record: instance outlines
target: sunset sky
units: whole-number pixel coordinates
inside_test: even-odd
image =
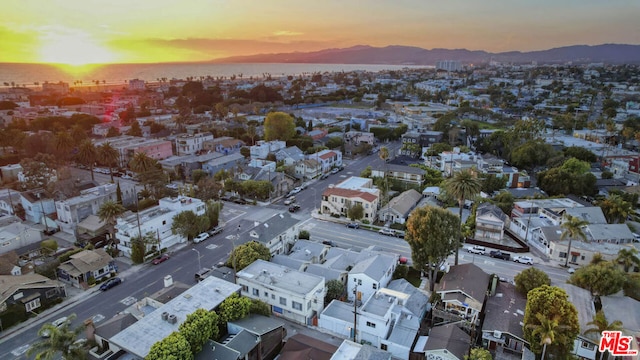
[[[378,46],[405,45],[427,48],[461,48],[496,52],[516,50],[525,51],[579,44],[593,45],[607,43],[640,44],[640,0],[401,0],[386,1],[380,0],[130,0],[17,0],[4,2],[0,27],[0,62],[45,62],[74,64],[200,61],[237,55],[317,50],[362,45]]]

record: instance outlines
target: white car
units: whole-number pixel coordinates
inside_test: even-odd
[[[300,187],[296,187],[291,191],[295,194],[296,194],[302,191],[303,189]]]
[[[68,322],[68,318],[66,317],[62,317],[52,322],[52,324],[54,327],[59,328],[63,326],[64,324]],[[46,338],[50,337],[51,333],[47,330],[43,330],[41,334],[42,337]]]
[[[474,246],[472,247],[467,249],[468,252],[471,253],[475,254],[484,255],[486,251],[486,248],[481,246]]]
[[[575,269],[570,267],[569,267],[567,271],[568,271],[569,274],[573,274],[575,273]]]
[[[378,231],[379,234],[389,236],[395,236],[395,234],[394,230],[387,228],[383,228]]]
[[[290,205],[296,202],[296,200],[295,196],[291,196],[284,201],[284,205]]]
[[[525,256],[517,256],[515,257],[514,257],[513,261],[516,262],[529,265],[533,265],[533,260],[531,257]]]
[[[209,235],[209,234],[205,232],[206,233],[201,233],[194,238],[193,241],[194,243],[198,243],[208,239]]]

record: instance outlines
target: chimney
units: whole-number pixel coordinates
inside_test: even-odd
[[[173,284],[172,276],[170,275],[166,275],[164,278],[164,287],[166,288],[172,286]]]
[[[95,340],[95,327],[92,318],[89,318],[84,321],[85,330],[85,334],[87,339],[92,341]]]

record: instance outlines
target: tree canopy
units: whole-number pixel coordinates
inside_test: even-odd
[[[145,360],[193,360],[194,356],[191,350],[191,346],[184,336],[179,332],[172,332],[170,335],[154,344],[145,358]]]
[[[266,117],[264,124],[264,137],[266,141],[279,140],[287,141],[296,135],[295,128],[295,121],[290,115],[283,112],[270,112]]]
[[[543,285],[550,285],[551,283],[549,276],[543,271],[532,267],[530,267],[517,274],[514,279],[516,284],[516,290],[522,294],[526,296],[530,290],[534,289]]]
[[[219,335],[219,329],[218,327],[219,317],[215,312],[206,310],[201,308],[192,313],[187,316],[185,321],[180,325],[179,330],[190,345],[192,353],[195,354],[201,351],[203,345],[211,338],[216,339]]]
[[[233,260],[235,256],[237,259],[235,266],[237,272],[241,270],[252,263],[257,259],[261,259],[268,261],[272,258],[269,249],[265,246],[260,243],[253,241],[251,241],[244,244],[238,246],[233,250],[231,255],[227,263],[227,266],[234,266]]]
[[[193,211],[189,210],[188,211],[184,211],[177,214],[173,217],[171,229],[174,234],[178,234],[190,240],[191,240],[200,233],[208,229],[210,226],[208,217],[196,215]]]
[[[577,269],[574,274],[572,274],[569,280],[569,283],[590,291],[594,295],[599,295],[604,296],[613,294],[621,290],[625,284],[626,280],[624,273],[614,263],[608,262],[600,262],[600,263],[588,265]]]
[[[246,297],[241,297],[234,293],[230,296],[225,299],[219,306],[218,313],[220,317],[220,321],[224,323],[236,320],[241,319],[249,315],[252,305],[252,300]]]

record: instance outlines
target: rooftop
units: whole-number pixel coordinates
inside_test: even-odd
[[[238,278],[257,283],[261,283],[269,285],[291,293],[303,295],[307,294],[315,288],[321,283],[324,283],[324,279],[318,276],[291,269],[287,267],[259,259],[254,262],[236,274]]]
[[[523,324],[524,313],[526,306],[526,297],[516,291],[515,286],[508,283],[498,282],[495,295],[488,298],[485,311],[485,318],[483,326],[483,331],[493,331],[495,330],[508,333],[521,339],[524,339]]]

